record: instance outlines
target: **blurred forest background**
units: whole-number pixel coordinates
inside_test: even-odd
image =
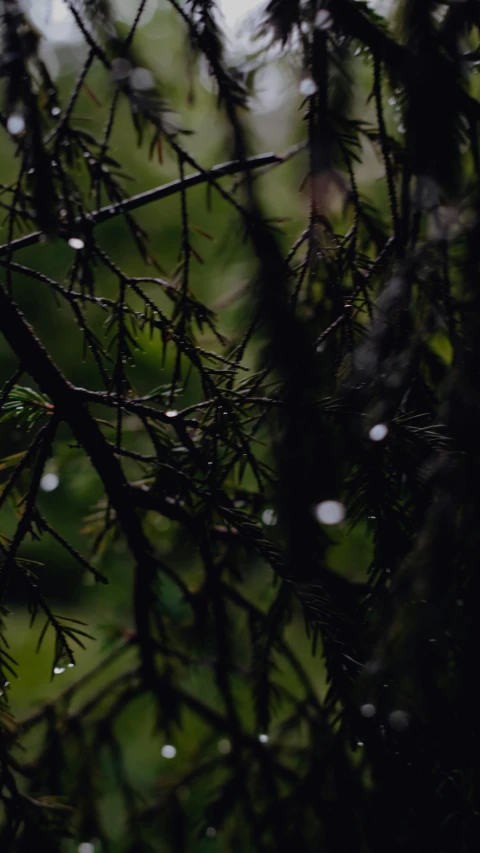
[[[31,613],[26,606],[23,585],[13,576],[6,597],[9,652],[17,663],[5,691],[9,700],[2,707],[8,729],[10,716],[19,721],[33,719],[36,711],[80,680],[99,664],[99,671],[78,694],[73,692],[69,707],[74,727],[76,710],[87,708],[85,734],[68,747],[72,767],[78,767],[78,780],[66,774],[66,789],[50,792],[61,801],[72,802],[78,810],[72,820],[73,836],[58,842],[58,848],[44,846],[37,849],[85,853],[186,849],[199,853],[213,849],[239,851],[252,850],[250,830],[234,813],[232,802],[244,794],[233,787],[228,793],[224,764],[232,753],[232,738],[187,707],[182,713],[181,726],[162,719],[160,739],[154,732],[159,715],[151,696],[141,694],[133,704],[126,704],[115,723],[116,741],[103,737],[102,714],[95,709],[88,717],[88,697],[96,696],[105,681],[101,662],[112,653],[110,677],[123,674],[135,663],[137,653],[133,647],[116,660],[114,650],[134,632],[132,559],[124,539],[111,528],[108,534],[100,537],[105,510],[104,489],[86,454],[79,451],[66,425],[61,425],[40,481],[38,508],[52,526],[80,553],[87,555],[93,568],[108,578],[108,584],[96,583],[93,574],[50,536],[32,537],[23,542],[21,555],[37,576],[37,583],[54,613],[85,623],[82,629],[90,636],[80,637],[84,646],[76,651],[74,667],[57,657],[53,634],[48,632],[37,650],[41,622],[30,628]],[[249,109],[242,112],[242,122],[251,155],[272,152],[283,157],[283,162],[257,170],[254,182],[255,192],[262,201],[262,213],[275,230],[276,242],[285,257],[309,223],[312,230],[312,204],[335,250],[337,237],[358,228],[358,242],[352,252],[358,251],[364,271],[387,244],[390,234],[391,190],[385,177],[385,161],[382,134],[367,130],[380,122],[389,145],[397,183],[401,183],[400,173],[407,161],[401,153],[409,120],[407,96],[393,75],[383,84],[371,53],[359,38],[342,37],[341,25],[333,22],[333,4],[303,4],[319,32],[330,32],[336,48],[331,53],[344,63],[336,68],[332,59],[332,103],[347,113],[352,126],[340,125],[348,145],[352,134],[355,157],[346,156],[342,166],[338,153],[328,181],[314,189],[306,177],[313,166],[305,142],[313,127],[308,124],[308,107],[317,96],[319,67],[305,68],[308,50],[299,35],[282,48],[281,39],[272,42],[270,29],[261,29],[261,11],[254,8],[252,22],[238,26],[244,10],[240,2],[225,4],[223,26],[226,36],[228,65],[248,94]],[[416,471],[425,461],[427,450],[418,451],[415,442],[424,440],[419,431],[424,428],[427,441],[442,443],[443,439],[436,431],[437,404],[433,402],[427,418],[415,395],[431,399],[430,389],[442,383],[453,361],[452,344],[455,333],[446,323],[425,321],[421,346],[426,367],[418,368],[422,387],[412,394],[411,410],[424,419],[408,433],[409,445],[402,445],[402,417],[406,418],[405,411],[396,412],[400,426],[391,426],[393,462],[389,463],[382,494],[359,507],[356,485],[346,498],[340,492],[343,475],[347,484],[358,472],[358,465],[331,473],[326,462],[325,483],[317,500],[342,498],[349,517],[330,520],[320,512],[323,558],[330,572],[349,581],[353,590],[365,593],[377,570],[385,572],[383,594],[395,565],[386,558],[380,568],[373,566],[380,553],[386,554],[388,540],[400,535],[394,521],[382,515],[392,489],[401,482],[403,458],[406,472],[392,506],[413,520],[411,528],[404,524],[397,562],[405,555],[424,518],[426,501],[423,490],[418,502],[418,516],[410,492],[410,460]],[[241,578],[235,575],[236,565],[233,560],[232,583],[256,607],[273,614],[269,623],[273,635],[280,627],[283,639],[301,663],[306,683],[299,679],[298,671],[279,656],[275,664],[275,710],[266,730],[260,727],[250,693],[251,613],[237,613],[233,631],[235,673],[232,677],[232,688],[241,724],[262,749],[275,751],[277,741],[285,740],[286,767],[307,763],[307,723],[301,721],[303,712],[310,725],[315,701],[330,703],[331,679],[327,678],[324,657],[312,653],[312,639],[305,627],[305,614],[298,603],[292,603],[287,619],[276,613],[272,603],[277,602],[278,584],[272,582],[271,565],[258,554],[248,550],[239,563]],[[218,101],[218,93],[203,58],[194,62],[182,16],[167,0],[147,0],[129,50],[129,61],[138,68],[138,91],[158,87],[164,102],[172,105],[172,123],[192,134],[182,137],[182,144],[204,170],[235,157],[231,128]],[[252,317],[249,290],[257,272],[257,260],[247,239],[240,216],[231,204],[205,184],[188,189],[189,241],[189,288],[198,301],[216,313],[222,344],[206,322],[196,334],[195,343],[204,350],[222,355],[234,353],[248,331]],[[138,209],[134,217],[148,236],[143,260],[122,215],[98,226],[95,232],[97,243],[126,275],[145,277],[157,275],[177,285],[182,277],[182,195],[176,194]],[[15,299],[55,362],[75,386],[101,391],[103,387],[96,362],[66,301],[57,299],[49,284],[25,275],[13,267],[9,274]],[[57,88],[58,98],[50,109],[50,126],[45,133],[53,132],[74,89],[90,49],[68,8],[84,8],[82,3],[33,2],[24,4],[26,17],[39,37],[40,54]],[[179,178],[179,160],[161,137],[152,144],[152,134],[139,135],[127,97],[120,97],[108,144],[108,167],[118,174],[127,197]],[[199,374],[193,371],[188,381],[177,388],[173,398],[169,391],[176,369],[174,347],[165,349],[160,336],[146,329],[138,331],[134,358],[124,367],[134,397],[151,394],[153,388],[161,388],[157,401],[171,416],[205,399]],[[124,70],[118,63],[110,72],[99,62],[94,62],[81,86],[71,119],[77,131],[85,133],[86,151],[83,165],[77,159],[72,167],[77,185],[89,199],[94,163],[89,160],[90,139],[102,141],[111,113],[111,104]],[[181,689],[201,698],[209,707],[219,708],[218,684],[213,676],[215,647],[211,637],[197,647],[198,635],[190,634],[189,610],[176,584],[164,578],[159,596],[160,609],[174,636],[185,632],[187,650],[196,659],[175,671]],[[202,586],[203,558],[197,545],[175,521],[157,512],[147,512],[142,522],[158,556],[172,566],[191,592]],[[240,460],[235,470],[239,488],[230,485],[237,509],[247,508],[274,548],[284,548],[275,475],[265,477],[265,491],[259,494],[255,465]],[[77,251],[64,239],[45,239],[16,253],[14,260],[67,287]],[[348,795],[333,778],[322,782],[322,795],[327,803],[324,834],[304,838],[299,849],[354,849],[343,845],[355,842],[356,835],[344,826],[334,842],[330,826],[339,826],[349,813]],[[305,298],[300,296],[298,314],[307,325],[318,321],[316,353],[321,357],[326,347],[323,332],[338,321],[338,305],[317,269],[304,280],[310,282]],[[3,116],[4,131],[0,137],[0,203],[5,209],[5,219],[0,231],[0,242],[5,245],[12,236],[8,211],[12,196],[13,177],[19,170],[18,140]],[[0,424],[2,485],[32,438],[26,434],[25,412],[21,398]],[[49,729],[28,725],[20,742],[26,749],[27,764],[44,751],[51,763],[62,750],[62,727],[57,728],[58,743]],[[125,412],[122,425],[124,447],[133,454],[152,454],[151,437],[136,414]],[[110,3],[115,45],[128,38],[137,4],[129,0]],[[349,731],[341,750],[349,767],[362,767],[361,788],[369,794],[373,776],[362,764],[363,739]],[[253,446],[254,459],[261,470],[275,464],[270,432],[260,419]],[[115,301],[119,284],[109,266],[98,262],[92,266],[95,293]],[[136,816],[153,797],[164,824],[161,830],[147,826],[144,837],[133,839]],[[358,732],[376,709],[365,690],[355,688],[341,700],[354,714],[362,709]],[[260,851],[284,849],[273,829],[273,842],[268,827],[276,821],[269,812],[263,825],[259,816],[253,821]],[[348,359],[349,335],[333,353],[326,368],[344,380],[350,366]],[[4,339],[0,337],[0,386],[4,385],[18,368],[18,361]],[[1,507],[2,543],[6,545],[13,537],[20,513],[11,501]],[[82,306],[91,329],[100,340],[108,339],[107,314],[88,304]],[[368,20],[383,33],[394,22],[389,3],[371,3]],[[262,359],[263,341],[257,337],[250,342],[241,364],[254,375]],[[431,240],[447,245],[442,228],[454,227],[453,218],[444,225],[454,207],[443,206],[440,218],[429,225]],[[352,334],[359,340],[372,317],[367,296],[355,315]],[[341,323],[352,307],[344,293],[350,292],[353,304],[359,292],[353,272],[340,302]],[[116,418],[107,419],[103,407],[94,408],[106,437],[115,442]],[[155,284],[147,283],[144,291],[168,313],[171,309],[169,299]],[[408,727],[408,712],[396,709],[390,722],[395,737]],[[366,416],[370,427],[382,427],[391,415],[380,407]],[[361,844],[355,850],[374,851],[397,849],[377,841],[373,845],[360,832]],[[133,458],[124,460],[130,481],[142,482],[142,472]],[[451,4],[427,3],[435,26],[440,28],[443,6],[449,11]],[[242,179],[238,174],[221,179],[228,191],[242,191]],[[378,505],[378,517],[385,521],[384,538],[380,545],[373,505]],[[34,230],[31,221],[16,223],[13,237]],[[390,715],[399,703],[389,675],[384,686],[395,694],[389,706]],[[372,86],[378,94],[384,85],[383,115],[379,118],[378,98],[372,96]],[[137,311],[143,311],[142,297],[132,293],[129,304]],[[465,171],[470,178],[474,169],[464,140],[462,153],[468,161]],[[328,273],[328,240],[323,236],[319,240]],[[335,732],[342,727],[329,704],[331,730]],[[298,719],[286,725],[287,710],[298,706]],[[469,81],[471,97],[478,93],[478,79],[473,73]],[[201,766],[209,768],[206,784],[193,768]],[[361,231],[354,210],[359,198],[362,205]],[[342,452],[341,440],[333,437],[333,457]],[[400,845],[410,836],[401,834],[402,821],[394,841]],[[437,191],[433,176],[430,184],[422,184],[424,193]],[[265,777],[251,784],[268,788],[268,774],[265,768]],[[323,747],[320,739],[316,744],[316,760],[321,761]],[[427,225],[417,225],[422,238],[428,242]],[[302,4],[282,4],[297,15]],[[305,684],[316,698],[303,699]],[[405,774],[398,783],[404,790],[410,783]],[[372,443],[383,440],[384,435],[371,433]],[[397,742],[390,744],[392,757],[398,755]],[[85,791],[95,791],[93,808]],[[328,309],[318,308],[327,292]],[[464,839],[456,850],[472,849]],[[475,53],[476,30],[468,49]],[[426,758],[421,771],[428,775],[430,765]],[[295,504],[295,494],[288,494],[287,506]],[[344,265],[346,270],[352,258],[346,250]],[[24,378],[18,384],[38,389]],[[378,779],[387,765],[377,764]],[[310,30],[298,28],[308,42]],[[399,3],[407,17],[409,3]],[[285,340],[285,349],[295,345],[295,340]],[[335,502],[331,509],[334,513],[344,505]],[[302,789],[299,782],[296,795],[301,801]],[[404,690],[409,696],[415,692],[411,685]],[[318,443],[328,440],[318,431]],[[448,847],[427,847],[421,849],[444,850]],[[16,851],[13,836],[8,848]],[[334,746],[335,760],[343,763]],[[375,468],[377,456],[367,463]],[[317,451],[312,443],[312,464]],[[358,799],[354,808],[362,809],[362,802]],[[122,764],[116,744],[121,744]],[[315,586],[315,574],[307,580]],[[218,795],[217,808],[210,805]],[[179,445],[176,453],[188,452]],[[320,462],[316,460],[314,466],[318,474]],[[404,761],[411,767],[410,753]],[[437,820],[434,808],[429,818]],[[343,73],[349,82],[343,87]],[[180,658],[186,649],[178,647]],[[292,477],[293,488],[300,484]],[[385,21],[376,15],[384,12]],[[360,125],[365,131],[356,135]],[[351,163],[355,162],[354,180]]]
[[[76,666],[52,677],[54,638],[48,635],[37,652],[39,628],[31,629],[22,591],[13,580],[9,596],[9,643],[19,677],[11,680],[8,692],[9,711],[20,720],[91,670],[120,633],[133,627],[131,559],[123,539],[103,545],[92,564],[108,577],[108,587],[99,583],[49,537],[24,544],[23,556],[32,561],[45,597],[62,615],[82,620],[92,637],[76,655]],[[174,107],[179,125],[194,132],[188,139],[188,150],[206,168],[229,159],[228,129],[205,65],[188,73],[185,62],[186,40],[183,22],[166,1],[149,0],[139,23],[132,52],[140,67],[147,67],[162,84],[162,93]],[[200,301],[219,313],[221,333],[228,339],[243,336],[248,321],[242,302],[254,265],[249,247],[242,240],[234,210],[202,185],[188,192],[194,249],[199,253],[192,263],[191,286]],[[229,43],[231,62],[250,69],[251,112],[245,114],[253,152],[285,152],[301,140],[301,68],[295,55],[280,56],[277,48],[264,54],[250,38],[253,24],[237,25],[243,9],[240,2],[219,17]],[[206,726],[192,713],[171,737],[177,755],[151,754],[155,712],[148,699],[121,716],[117,735],[126,748],[126,771],[140,797],[187,771],[198,749],[205,758],[228,754],[231,745],[225,736],[212,741]],[[88,553],[96,534],[95,513],[104,491],[87,458],[77,452],[67,432],[46,465],[39,505],[49,520],[81,553]],[[14,273],[16,297],[49,352],[75,385],[98,389],[99,381],[94,359],[84,350],[81,332],[65,319],[68,313],[40,283]],[[64,3],[31,3],[27,15],[42,34],[42,56],[58,88],[59,103],[67,102],[88,49]],[[150,157],[148,140],[140,148],[126,99],[119,107],[110,141],[110,153],[121,165],[128,196],[178,178],[178,163],[166,146],[158,146]],[[303,153],[260,180],[269,216],[279,219],[282,243],[287,247],[296,239],[308,212],[308,194],[300,189],[307,168]],[[150,205],[137,213],[137,222],[148,233],[148,247],[167,277],[173,277],[178,266],[181,229],[179,195]],[[95,138],[101,138],[108,119],[114,84],[109,73],[98,64],[93,68],[75,106],[75,125]],[[162,341],[146,332],[140,339],[131,380],[138,395],[172,380],[174,351],[164,360]],[[99,242],[120,267],[137,275],[151,275],[151,266],[142,264],[124,222],[119,218],[99,228]],[[200,578],[195,552],[183,544],[182,534],[172,521],[156,516],[151,534],[159,554]],[[21,252],[20,261],[58,281],[66,281],[74,252],[66,243],[44,243]],[[368,564],[370,545],[364,528],[347,536],[337,563],[346,573],[362,575]],[[121,791],[102,791],[102,807],[113,839],[122,842],[127,817]],[[190,667],[183,673],[182,684],[217,705],[216,689],[204,667]],[[252,597],[265,608],[272,598],[271,579],[258,559],[248,568]],[[19,161],[15,141],[4,134],[0,140],[0,184],[8,188]],[[2,457],[9,457],[25,447],[25,438],[14,417],[0,426]],[[148,453],[151,446],[136,416],[126,417],[124,427],[130,449]],[[187,805],[193,826],[202,819],[205,791],[183,785],[180,795]],[[170,618],[181,623],[183,614],[176,587],[164,585],[161,605]],[[288,629],[287,636],[301,656],[311,657],[301,615]],[[126,0],[114,5],[119,38],[127,36],[135,4]],[[17,365],[9,346],[0,340],[0,384],[6,382]],[[99,265],[94,273],[97,293],[114,298],[116,285]],[[319,658],[305,663],[320,694],[326,690],[323,666]],[[195,377],[174,404],[181,409],[200,400]],[[267,497],[258,507],[258,520],[274,532],[275,514]],[[226,849],[213,836],[200,836],[194,850]],[[8,506],[2,512],[3,535],[12,536],[16,517]],[[363,110],[365,72],[359,57],[355,71],[359,88],[359,111]],[[198,341],[206,350],[220,348],[208,328]],[[108,849],[89,837],[78,849],[83,853]],[[367,150],[366,182],[371,184],[375,177],[374,157]],[[103,318],[91,314],[92,327],[101,339],[105,333]],[[36,732],[27,748],[37,750],[45,733]],[[85,168],[78,178],[86,190],[91,176]],[[2,243],[8,238],[8,221],[1,230]],[[101,673],[92,683],[91,692],[102,683]],[[247,472],[244,483],[251,486],[254,478]],[[287,686],[292,678],[287,671],[283,679]],[[255,350],[249,357],[250,366],[255,364]],[[241,706],[243,686],[236,697]]]

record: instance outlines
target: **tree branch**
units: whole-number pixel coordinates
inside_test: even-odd
[[[151,588],[160,564],[153,552],[152,546],[145,534],[120,463],[87,408],[84,401],[54,363],[24,318],[19,308],[0,285],[0,330],[16,355],[43,392],[47,394],[54,404],[57,417],[68,424],[76,440],[85,450],[104,485],[108,499],[116,514],[116,518],[124,533],[130,550],[136,562],[135,602],[134,606],[138,638],[147,682],[151,685],[154,680],[154,657],[149,634],[149,617],[151,609]]]
[[[272,153],[268,153],[252,157],[243,162],[234,160],[219,164],[203,172],[198,171],[182,179],[177,179],[168,183],[136,195],[115,204],[108,205],[88,215],[88,221],[92,224],[100,224],[116,217],[140,208],[155,201],[160,200],[207,181],[211,178],[216,179],[224,176],[236,174],[244,170],[246,166],[250,169],[254,169],[283,163],[283,158]],[[36,231],[0,246],[0,257],[8,252],[12,253],[40,242],[44,235],[42,231]],[[78,217],[74,223],[80,226],[85,224],[85,218]]]

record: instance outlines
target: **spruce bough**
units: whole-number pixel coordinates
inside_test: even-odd
[[[57,87],[42,59],[41,44],[18,0],[2,1],[2,128],[15,155],[16,173],[0,197],[5,216],[0,254],[0,330],[12,370],[0,393],[0,417],[7,450],[1,463],[0,520],[0,839],[4,850],[198,851],[205,849],[382,853],[410,848],[452,853],[477,850],[480,825],[479,741],[475,680],[478,651],[480,359],[478,145],[478,3],[398,0],[385,16],[362,0],[270,0],[256,25],[267,46],[242,66],[231,68],[213,0],[169,0],[170,15],[182,37],[186,77],[194,83],[200,63],[209,70],[226,154],[217,166],[200,162],[190,139],[165,94],[171,88],[140,54],[143,0],[122,28],[105,0],[65,0],[84,40],[84,57],[70,91]],[[132,579],[130,625],[115,624],[95,664],[25,716],[13,716],[16,663],[11,598],[21,596],[41,647],[46,636],[53,640],[52,675],[59,676],[79,662],[93,627],[58,611],[42,587],[42,570],[25,555],[43,541],[52,541],[96,583],[111,584],[121,543]],[[252,81],[265,60],[292,63],[297,75],[300,143],[283,152],[253,152],[248,125]],[[194,186],[205,188],[212,215],[230,217],[249,281],[238,282],[222,303],[236,311],[233,332],[202,294],[197,236],[211,236],[193,222]],[[83,552],[50,512],[40,493],[48,467],[65,446],[88,466],[103,496],[90,520],[72,519],[91,534]],[[176,162],[176,179],[132,195],[115,147],[128,112],[142,155]],[[90,384],[77,383],[52,340],[38,332],[53,297],[91,364]],[[178,202],[175,227],[179,258],[170,270],[166,244],[153,245],[140,222],[142,209],[160,210],[172,197]],[[307,211],[289,246],[293,225],[271,220],[272,175],[295,195],[299,174]],[[149,721],[149,756],[139,789],[125,726],[141,729]],[[86,132],[77,108],[85,94],[106,112],[101,133]],[[156,386],[142,367],[142,349],[151,339],[167,380]],[[50,250],[69,256],[67,276],[51,273]],[[114,246],[101,226],[121,219],[123,240]],[[212,275],[216,255],[206,252],[205,281]],[[172,548],[164,550],[158,530],[169,528]],[[12,424],[20,437],[18,453],[10,449]],[[374,153],[376,180],[366,179]]]

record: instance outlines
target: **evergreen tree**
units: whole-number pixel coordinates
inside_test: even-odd
[[[7,687],[0,698],[0,818],[2,851],[244,851],[307,851],[381,853],[405,849],[454,853],[477,850],[480,829],[480,741],[475,708],[480,550],[480,299],[480,222],[477,78],[480,8],[478,0],[398,0],[388,14],[361,0],[269,0],[257,31],[263,46],[250,65],[229,66],[214,0],[168,0],[185,40],[184,73],[194,81],[200,62],[207,66],[215,90],[226,161],[212,168],[198,161],[158,75],[146,67],[135,41],[147,0],[135,0],[128,29],[120,27],[107,0],[65,0],[85,40],[85,59],[67,97],[59,92],[42,59],[41,44],[20,0],[2,0],[2,122],[16,154],[17,172],[1,190],[5,240],[0,249],[0,331],[17,364],[0,394],[0,418],[21,430],[22,449],[1,462],[0,679],[8,686],[20,672],[9,640],[12,589],[27,604],[39,642],[54,636],[54,675],[74,666],[90,628],[57,613],[42,589],[41,572],[25,555],[28,543],[50,538],[102,585],[115,565],[115,543],[126,542],[132,574],[132,625],[113,628],[99,663],[21,720],[11,715]],[[198,254],[189,189],[206,187],[210,204],[233,218],[251,273],[230,335],[194,287]],[[293,58],[298,71],[302,140],[287,152],[255,152],[247,114],[255,73],[271,52]],[[40,491],[51,458],[66,444],[88,460],[104,495],[88,524],[92,552],[87,558],[44,511]],[[133,196],[112,142],[119,113],[128,106],[140,153],[176,159],[178,179]],[[80,338],[96,372],[89,388],[74,383],[51,341],[40,342],[34,324],[55,297],[76,348]],[[272,220],[265,180],[295,181],[301,170],[310,213],[290,247],[282,223]],[[129,736],[121,720],[141,729],[153,710],[151,779],[161,758],[177,757],[160,785],[137,791],[128,772]],[[137,211],[175,195],[178,262],[167,274],[161,246],[150,245]],[[132,372],[149,335],[157,342],[166,366],[164,384],[145,388]],[[103,134],[88,133],[76,113],[84,91],[110,105]],[[105,247],[101,225],[119,218],[138,260],[125,262],[121,246]],[[46,274],[41,251],[51,246],[70,253],[67,280]],[[348,571],[338,571],[337,552],[362,539],[370,555],[367,570],[350,547]],[[362,170],[373,149],[380,179],[369,197],[363,189]],[[159,547],[158,523],[172,524],[176,547],[164,558]],[[194,719],[202,723],[196,748],[181,755],[182,736]],[[291,639],[300,622],[309,640],[307,653]],[[88,85],[96,68],[105,76],[101,94]],[[203,673],[200,691],[186,682],[192,671]],[[354,84],[359,72],[368,79],[367,92]],[[38,244],[33,266],[24,250]],[[210,350],[201,341],[206,329],[214,341]]]

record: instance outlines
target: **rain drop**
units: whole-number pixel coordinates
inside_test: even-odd
[[[269,737],[267,734],[263,733],[261,733],[260,735],[259,733],[258,739],[260,743],[266,743],[269,741]]]
[[[54,473],[48,473],[43,475],[40,481],[40,487],[43,491],[48,492],[54,491],[58,487],[59,483],[59,477]]]
[[[341,502],[333,500],[327,500],[318,504],[315,509],[315,516],[320,523],[327,525],[334,525],[340,523],[344,520],[346,513],[344,505]]]
[[[68,244],[71,248],[75,250],[79,250],[83,249],[85,245],[83,240],[80,238],[76,237],[72,237],[68,240]]]
[[[206,830],[206,836],[210,838],[212,838],[216,836],[217,832],[217,830],[213,827],[208,827]]]
[[[306,97],[310,97],[314,95],[317,91],[317,85],[311,77],[306,77],[300,82],[299,89],[300,93]]]
[[[25,129],[25,121],[22,115],[18,113],[10,115],[7,120],[7,129],[9,133],[13,136],[19,135],[23,133]]]
[[[56,666],[55,668],[54,666],[53,673],[56,675],[62,674],[65,670],[65,667]]]
[[[169,744],[165,744],[161,749],[161,753],[163,757],[169,759],[173,759],[176,755],[177,750],[174,746]]]
[[[170,418],[173,418],[177,416],[178,415],[178,411],[176,410],[169,410],[167,411],[166,412],[166,416]]]
[[[407,712],[403,710],[394,710],[389,714],[388,719],[390,726],[396,731],[400,732],[406,730],[409,724],[409,716]]]
[[[224,755],[229,754],[231,751],[231,743],[229,739],[225,738],[218,740],[217,747],[219,752]]]
[[[139,91],[147,91],[154,88],[155,82],[152,74],[147,68],[135,68],[130,75],[130,83],[133,88]]]
[[[329,11],[325,9],[320,9],[315,18],[315,28],[322,30],[326,30],[332,27],[333,23],[333,18]]]
[[[88,842],[83,842],[79,844],[78,849],[78,853],[94,853],[94,846],[92,843]]]
[[[54,117],[56,117],[60,115],[61,111],[60,107],[56,106],[54,106],[51,110],[51,115]]]
[[[366,703],[361,706],[360,711],[362,715],[366,718],[373,718],[376,714],[376,708],[374,704],[370,703]]]
[[[369,434],[370,439],[375,442],[379,442],[384,440],[388,434],[388,429],[387,425],[383,423],[380,423],[375,425],[370,429]]]
[[[274,510],[269,508],[265,510],[262,514],[262,520],[265,525],[270,526],[274,526],[277,522],[277,518],[276,514]]]

